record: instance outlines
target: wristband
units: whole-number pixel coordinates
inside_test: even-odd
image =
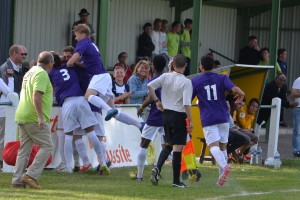
[[[142,104],[139,109],[142,110],[143,110]]]

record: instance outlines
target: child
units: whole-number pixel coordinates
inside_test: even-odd
[[[125,70],[123,66],[117,65],[114,68],[113,72],[114,82],[113,80],[112,91],[115,96],[115,104],[129,104],[129,99],[131,95],[130,88],[129,90],[129,85],[123,82],[125,75]]]
[[[162,75],[148,84],[148,88],[151,96],[158,109],[163,111],[163,122],[165,134],[166,145],[161,152],[158,160],[157,167],[152,170],[151,181],[153,185],[157,185],[161,169],[162,166],[173,149],[173,158],[172,162],[173,170],[173,180],[172,187],[186,188],[186,185],[180,181],[181,156],[182,150],[186,142],[187,132],[192,130],[192,119],[190,110],[192,93],[192,85],[190,80],[183,75],[186,65],[187,65],[185,57],[181,55],[174,56],[174,71],[170,73],[166,73]],[[154,90],[161,87],[162,88],[161,99],[161,103]],[[186,118],[190,119],[190,126],[186,126]]]
[[[228,76],[220,74],[212,73],[214,65],[214,59],[209,56],[203,56],[201,59],[200,71],[204,73],[192,79],[193,89],[193,98],[197,95],[199,102],[199,107],[201,112],[201,116],[200,114],[204,135],[207,143],[210,148],[211,153],[214,157],[219,165],[220,173],[217,183],[218,186],[222,186],[225,182],[228,175],[231,169],[231,165],[227,163],[227,156],[226,145],[228,141],[229,127],[229,115],[228,108],[225,97],[225,91],[231,92],[235,92],[238,97],[237,101],[241,101],[244,97],[244,93],[241,89],[236,86],[229,80]]]
[[[114,95],[112,92],[112,81],[110,76],[107,72],[103,65],[100,53],[98,49],[95,44],[91,41],[90,37],[90,30],[88,26],[84,24],[80,24],[74,28],[75,35],[78,42],[75,49],[75,53],[72,57],[67,64],[68,67],[72,67],[74,63],[81,59],[85,68],[86,68],[88,74],[90,74],[91,78],[88,88],[85,94],[85,98],[92,104],[107,111],[105,119],[107,121],[114,117],[119,121],[129,125],[133,125],[142,130],[144,123],[141,123],[124,113],[118,113],[118,109],[115,109],[114,102]]]

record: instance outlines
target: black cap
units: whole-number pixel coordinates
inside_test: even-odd
[[[88,9],[82,8],[80,11],[79,16],[84,15],[82,14],[86,14],[89,15],[88,11],[86,10]]]

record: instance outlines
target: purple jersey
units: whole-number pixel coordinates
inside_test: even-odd
[[[82,62],[88,73],[93,76],[94,75],[102,74],[107,72],[103,65],[100,53],[96,45],[92,42],[90,38],[86,38],[79,41],[76,46],[75,51],[76,52],[80,54]]]
[[[75,66],[74,68],[75,68],[79,81],[81,89],[81,90],[85,93],[88,87],[90,80],[91,77],[90,74],[87,73],[86,68],[80,67]],[[95,112],[101,113],[102,115],[102,110],[99,108],[89,103],[90,106],[92,111]]]
[[[235,86],[230,80],[228,76],[211,72],[207,72],[203,74],[196,77],[192,79],[193,91],[193,98],[197,95],[200,109],[200,114],[202,125],[202,127],[229,122],[229,113],[226,101],[225,94],[225,90],[230,91]]]
[[[146,123],[147,125],[152,126],[158,127],[163,126],[163,112],[157,109],[156,104],[157,103],[153,103],[152,102],[151,107]],[[159,88],[154,91],[161,102],[161,88]],[[159,77],[161,75],[158,75],[154,77],[148,82],[150,82]]]
[[[60,66],[52,69],[49,74],[49,77],[54,89],[56,99],[59,105],[62,106],[63,102],[64,102],[65,98],[69,97],[78,96],[83,96],[83,92],[80,86],[78,78],[74,68],[69,68],[64,64]]]

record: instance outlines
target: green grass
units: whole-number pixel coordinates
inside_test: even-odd
[[[283,161],[283,167],[278,171],[271,168],[265,167],[245,165],[234,165],[228,180],[222,188],[215,185],[218,175],[218,171],[217,167],[210,164],[204,164],[199,167],[202,177],[199,183],[191,183],[184,181],[190,187],[186,189],[171,188],[172,176],[172,170],[171,166],[164,166],[162,173],[163,178],[159,182],[159,186],[152,186],[149,180],[150,176],[151,166],[145,167],[144,179],[142,182],[134,181],[129,178],[128,173],[136,168],[125,168],[111,169],[111,176],[103,176],[95,175],[95,171],[91,171],[86,174],[81,174],[77,173],[71,174],[66,174],[50,171],[44,171],[39,182],[44,188],[40,191],[29,189],[11,189],[10,186],[12,174],[0,173],[0,199],[57,199],[61,200],[76,199],[86,200],[91,199],[119,199],[123,200],[132,199],[181,199],[185,200],[196,199],[252,199],[258,200],[263,199],[286,199],[290,200],[295,199],[300,199],[300,160],[292,159]]]

